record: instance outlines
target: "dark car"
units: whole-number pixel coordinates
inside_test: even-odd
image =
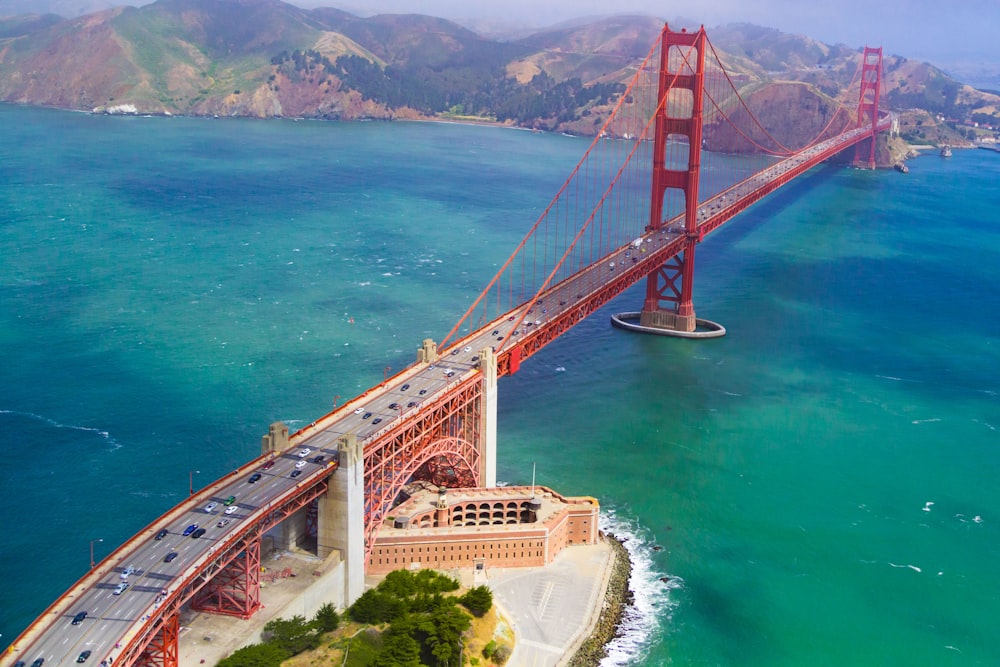
[[[325,461],[325,456],[321,455],[318,455],[312,459],[312,462],[317,464],[321,464]]]
[[[363,414],[363,419],[367,419],[371,418],[373,413],[369,412],[367,412]]]
[[[195,539],[199,538],[205,534],[206,530],[207,529],[201,528],[196,529],[191,535],[191,539]]]
[[[248,480],[249,481],[247,482],[252,484],[256,482],[261,479],[262,475],[261,473],[257,472],[256,472],[252,474]]]
[[[409,389],[410,386],[407,382],[407,384],[405,384],[401,387],[401,391],[405,391]]]
[[[427,392],[427,390],[426,389],[422,389],[418,392],[420,396],[421,395],[425,395]]]
[[[158,541],[163,539],[168,533],[168,529],[162,529],[155,535],[154,540]]]
[[[412,401],[407,404],[407,407],[412,408],[417,406],[419,404],[415,401]]]
[[[38,658],[33,662],[31,667],[40,667],[42,666],[44,662],[44,658]]]
[[[392,403],[388,406],[390,410],[396,410],[400,407],[399,404],[394,402],[395,403]]]
[[[381,418],[377,418],[372,422],[374,426],[382,422],[382,420]]]
[[[90,656],[92,652],[91,650],[85,650],[81,652],[76,660],[77,663],[82,663],[86,661]]]
[[[87,611],[81,611],[75,615],[72,621],[72,625],[79,625],[87,616]]]
[[[262,467],[262,470],[268,470],[275,465],[275,461],[273,460],[269,460],[271,461],[267,461]]]
[[[165,556],[164,561],[164,562],[169,563],[179,556],[177,552],[170,552]]]
[[[290,476],[291,478],[295,478],[301,475],[302,474],[302,470],[300,469],[296,469],[291,472]]]

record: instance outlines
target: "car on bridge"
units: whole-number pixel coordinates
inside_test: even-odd
[[[231,495],[225,500],[223,504],[227,507],[231,506],[232,505],[236,502],[236,497],[235,495]]]
[[[130,565],[124,569],[120,574],[120,578],[124,580],[128,578],[132,574],[136,572],[136,569],[134,565]]]
[[[229,524],[231,520],[229,519],[223,519],[216,523],[217,527],[222,528]]]
[[[86,619],[87,615],[87,611],[81,611],[75,615],[71,623],[73,625],[78,625]]]
[[[325,456],[319,455],[312,459],[312,462],[317,464],[321,464],[325,461]]]
[[[401,391],[405,391],[409,389],[410,388],[410,384],[407,383],[407,384],[402,385],[401,390]]]
[[[205,528],[198,528],[198,529],[194,531],[191,535],[191,539],[195,539],[199,538],[205,534],[206,530]]]
[[[294,469],[290,475],[291,478],[295,478],[301,475],[302,474],[302,470],[300,469],[296,469],[295,471]]]
[[[161,529],[156,535],[153,540],[159,541],[163,539],[168,533],[168,529]]]
[[[300,468],[304,467],[308,461],[302,460],[295,464],[295,468],[299,469]]]
[[[209,502],[204,509],[205,512],[211,514],[216,508],[218,506],[216,502]]]
[[[262,470],[268,470],[274,466],[275,465],[275,461],[273,460],[269,460],[262,466]]]
[[[313,451],[309,448],[302,448],[297,454],[298,457],[303,458],[307,456]]]
[[[178,552],[169,552],[164,558],[164,563],[168,563],[172,561],[178,556]]]
[[[77,663],[84,663],[89,658],[92,653],[92,650],[83,650],[79,655],[76,660]]]
[[[225,511],[223,512],[227,515],[230,515],[234,513],[238,510],[238,506],[234,505],[230,505],[232,506],[227,507]]]
[[[188,536],[198,529],[198,524],[191,524],[183,531],[182,536]]]
[[[114,590],[112,595],[118,596],[125,592],[129,588],[130,584],[127,582],[121,582]]]
[[[254,472],[248,479],[248,483],[252,484],[256,482],[261,479],[262,475],[260,472]]]

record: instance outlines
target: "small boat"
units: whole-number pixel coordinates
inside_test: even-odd
[[[952,157],[952,151],[951,147],[947,145],[943,145],[940,149],[940,157]]]
[[[909,172],[909,168],[905,163],[899,162],[894,165],[894,168],[898,171],[905,174]]]

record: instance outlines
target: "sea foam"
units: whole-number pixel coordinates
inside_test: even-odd
[[[683,580],[657,570],[651,556],[654,546],[647,530],[639,525],[636,521],[622,516],[610,507],[601,513],[600,527],[606,533],[620,540],[629,555],[632,566],[628,587],[632,595],[631,603],[625,608],[615,637],[606,645],[607,655],[600,663],[601,667],[638,665],[655,642],[655,638],[664,634],[657,631],[659,625],[670,623],[677,602],[671,599],[670,591],[683,587]]]

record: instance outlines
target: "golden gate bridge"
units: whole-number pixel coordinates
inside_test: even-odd
[[[722,328],[695,316],[693,293],[696,247],[704,238],[748,207],[825,160],[853,148],[853,165],[874,169],[878,134],[890,128],[892,116],[880,111],[881,49],[864,47],[854,78],[840,99],[821,97],[819,112],[800,122],[816,121],[810,139],[794,146],[760,121],[704,31],[674,31],[665,26],[575,169],[511,255],[452,329],[440,341],[424,340],[414,364],[291,435],[283,424],[274,424],[263,440],[262,455],[166,512],[103,560],[46,609],[3,653],[3,666],[22,667],[71,662],[85,649],[104,667],[178,664],[179,613],[183,606],[247,619],[260,609],[260,546],[264,534],[302,515],[317,536],[317,556],[336,559],[342,607],[363,593],[364,570],[378,531],[406,483],[419,478],[450,487],[495,487],[497,378],[517,372],[524,361],[637,282],[645,280],[645,295],[638,311],[618,317],[619,324],[644,331],[677,335],[709,334]],[[204,515],[203,504],[226,498],[234,509],[204,540],[187,540],[183,552],[164,562],[160,537],[177,534]],[[131,562],[156,563],[135,572],[127,595],[111,595]]]

